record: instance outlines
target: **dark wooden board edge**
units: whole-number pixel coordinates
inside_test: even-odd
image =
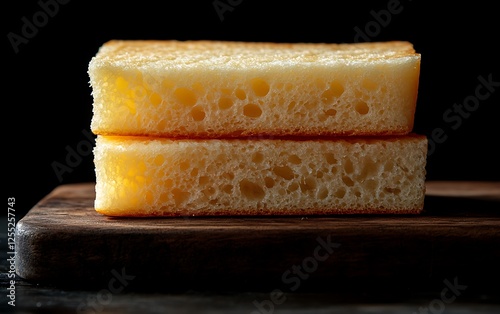
[[[498,287],[500,256],[500,217],[496,215],[470,215],[466,217],[442,215],[398,216],[268,217],[263,219],[252,217],[233,219],[221,217],[207,218],[118,219],[105,217],[92,210],[93,184],[59,186],[31,210],[17,225],[16,240],[17,251],[16,266],[18,275],[29,281],[67,286],[106,285],[118,273],[127,278],[132,278],[137,287],[174,289],[195,287],[261,289],[279,288],[292,289],[303,284],[311,288],[348,289],[352,286],[394,287],[417,286],[434,282],[439,286],[446,279],[457,278],[472,285]],[[64,225],[69,216],[73,223]]]

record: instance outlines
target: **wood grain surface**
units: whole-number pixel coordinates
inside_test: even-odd
[[[498,287],[500,276],[500,214],[498,202],[429,196],[426,200],[426,209],[422,215],[350,215],[324,216],[250,217],[111,218],[101,215],[93,209],[94,183],[61,185],[38,203],[17,225],[16,238],[17,251],[16,266],[18,275],[30,282],[69,286],[104,284],[114,277],[133,278],[135,286],[160,288],[218,287],[271,289],[276,288],[289,292],[300,287],[346,289],[358,282],[378,288],[390,286],[397,289],[432,282],[442,288],[443,280],[458,278],[469,285]]]
[[[466,198],[488,199],[500,201],[500,182],[491,182],[479,181],[475,182],[465,181],[431,181],[426,183],[426,195],[431,196],[442,196]]]

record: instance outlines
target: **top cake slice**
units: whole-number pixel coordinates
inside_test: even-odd
[[[90,62],[88,72],[94,100],[91,128],[95,134],[210,138],[252,136],[386,135],[402,135],[412,132],[417,97],[421,58],[411,43],[402,41],[359,43],[286,43],[153,40],[113,40],[104,44]]]

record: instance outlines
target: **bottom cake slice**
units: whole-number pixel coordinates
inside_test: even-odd
[[[424,203],[427,147],[427,138],[422,135],[411,134],[406,136],[383,137],[364,137],[288,139],[210,139],[206,140],[113,136],[98,136],[94,150],[94,160],[96,176],[96,189],[95,210],[102,214],[112,216],[154,216],[267,215],[380,214],[384,213],[413,214],[422,212]]]

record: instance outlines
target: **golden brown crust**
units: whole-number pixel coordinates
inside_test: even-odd
[[[137,53],[142,54],[147,54],[150,49],[155,48],[155,53],[161,52],[163,48],[175,47],[178,50],[182,49],[191,50],[197,49],[207,51],[213,50],[218,51],[223,50],[230,53],[236,50],[240,53],[242,49],[261,53],[263,49],[276,50],[292,50],[304,51],[308,50],[319,51],[325,51],[346,52],[346,54],[374,52],[380,54],[386,52],[390,52],[392,57],[397,57],[418,55],[415,50],[413,44],[407,41],[364,42],[360,43],[310,43],[300,42],[296,43],[264,42],[224,41],[212,40],[188,40],[184,41],[176,40],[110,40],[102,45],[100,55],[104,60],[108,57],[115,58],[122,53],[131,54]]]
[[[411,128],[396,128],[391,130],[382,130],[369,132],[361,129],[357,130],[338,132],[334,132],[322,131],[318,132],[275,130],[264,131],[254,130],[247,130],[239,132],[226,133],[218,132],[209,133],[205,132],[195,132],[197,133],[181,132],[170,133],[162,132],[134,132],[116,131],[116,132],[96,130],[91,130],[95,135],[112,136],[130,136],[179,139],[200,139],[223,138],[285,138],[294,137],[298,138],[305,137],[311,137],[311,135],[323,137],[362,136],[392,136],[405,135],[409,134],[412,130]]]
[[[153,140],[158,140],[193,141],[222,140],[251,140],[255,141],[270,140],[303,141],[336,141],[334,142],[344,141],[352,143],[357,142],[375,142],[382,141],[389,142],[393,141],[404,142],[416,140],[419,141],[427,138],[425,135],[412,132],[402,135],[389,135],[391,134],[383,135],[379,135],[373,134],[372,136],[354,135],[342,136],[333,134],[329,135],[318,135],[310,136],[312,135],[296,136],[266,136],[264,135],[252,137],[223,137],[219,138],[189,137],[180,137],[176,138],[168,137],[144,135],[135,135],[127,136],[115,134],[111,135],[99,135],[100,137],[117,142],[122,141],[127,142],[131,140],[137,141],[138,140],[148,141]]]
[[[336,208],[322,209],[308,208],[290,211],[285,209],[281,210],[269,210],[265,209],[251,210],[228,209],[216,210],[197,210],[196,213],[183,211],[174,208],[147,214],[139,211],[125,211],[117,209],[104,209],[96,208],[96,211],[104,215],[112,217],[146,218],[149,217],[200,217],[241,216],[290,216],[345,215],[375,215],[379,214],[386,215],[388,214],[403,215],[409,214],[414,215],[423,213],[423,208],[370,208],[366,209],[360,208],[359,209],[353,208],[346,209]]]
[[[112,40],[101,45],[97,55],[92,58],[89,65],[91,71],[99,67],[117,66],[131,68],[135,68],[152,65],[155,69],[159,64],[163,65],[175,63],[195,64],[200,62],[209,65],[236,65],[257,66],[260,62],[280,64],[294,59],[298,59],[310,62],[328,63],[343,60],[347,62],[387,60],[406,58],[420,58],[420,54],[416,52],[411,42],[399,41],[352,43],[287,43],[193,40],[184,41],[174,40]]]

